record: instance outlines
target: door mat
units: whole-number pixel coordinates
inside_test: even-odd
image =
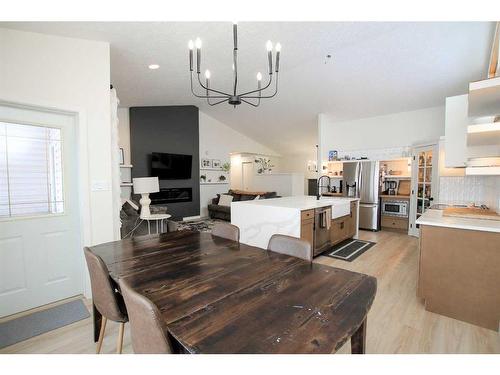
[[[3,348],[47,332],[73,323],[89,317],[90,315],[88,310],[81,299],[77,299],[42,311],[38,311],[31,314],[7,321],[0,324],[0,348]]]
[[[376,244],[375,242],[366,241],[354,239],[348,239],[332,247],[330,251],[324,253],[324,255],[337,259],[340,259],[346,261],[351,262],[361,255]]]

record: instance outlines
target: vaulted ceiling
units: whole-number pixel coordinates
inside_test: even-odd
[[[230,91],[232,71],[232,25],[228,22],[181,23],[177,22],[71,22],[21,23],[0,23],[4,27],[79,38],[107,41],[111,44],[111,76],[123,106],[143,106],[195,104],[206,113],[282,154],[298,154],[310,151],[316,142],[318,113],[328,113],[336,120],[348,120],[442,105],[445,97],[468,92],[468,82],[486,77],[490,45],[493,35],[494,23],[445,22],[439,23],[334,22],[330,23],[286,22],[243,22],[239,24],[239,84],[241,88],[254,88],[256,84],[255,76],[258,71],[265,73],[267,68],[265,43],[268,39],[282,43],[280,85],[277,97],[264,101],[258,109],[245,105],[234,108],[227,104],[211,107],[190,94],[187,41],[198,36],[203,40],[202,70],[211,69],[213,87]],[[148,70],[148,64],[160,64],[159,70]]]

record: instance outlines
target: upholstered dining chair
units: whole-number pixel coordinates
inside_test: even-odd
[[[116,291],[111,282],[108,270],[105,264],[101,258],[93,253],[89,248],[85,247],[84,252],[90,276],[93,302],[96,308],[103,317],[98,341],[96,351],[97,355],[100,353],[106,328],[106,324],[108,319],[119,323],[119,332],[117,344],[117,353],[121,355],[123,344],[124,326],[128,319],[127,313],[123,299],[120,294]]]
[[[164,354],[173,353],[173,348],[168,335],[166,325],[156,305],[147,298],[138,293],[131,288],[125,280],[119,280],[120,289],[126,304],[130,320],[131,338],[133,350],[137,354]]]
[[[238,242],[239,242],[240,234],[239,228],[237,226],[227,223],[216,223],[212,229],[212,235],[215,236],[220,237]]]
[[[274,234],[270,239],[268,245],[268,250],[274,252],[283,254],[299,258],[308,261],[312,261],[312,252],[310,243],[306,241],[290,236],[278,234]]]

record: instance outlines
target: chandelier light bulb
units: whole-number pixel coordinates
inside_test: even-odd
[[[194,42],[191,40],[189,40],[188,45],[189,50],[193,50],[194,46]]]
[[[237,25],[238,23],[238,21],[232,21],[233,25]]]
[[[272,51],[273,46],[271,41],[269,39],[266,44],[266,48],[268,52],[271,51]]]
[[[259,71],[257,74],[257,80],[260,81],[262,80],[262,75]]]
[[[278,42],[275,47],[276,52],[280,52],[281,50],[281,44]]]
[[[196,38],[195,45],[197,49],[201,49],[202,43],[200,38],[198,38],[200,37]]]
[[[205,77],[206,79],[210,79],[211,75],[210,71],[208,70],[206,70],[205,73]]]

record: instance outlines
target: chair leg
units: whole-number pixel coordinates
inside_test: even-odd
[[[107,320],[107,318],[103,316],[102,319],[101,327],[99,336],[96,349],[96,354],[99,354],[101,350],[102,345],[105,331]]]
[[[126,323],[122,322],[119,327],[119,332],[117,344],[117,354],[121,354],[122,352],[123,341],[124,333],[124,328],[125,324]]]

